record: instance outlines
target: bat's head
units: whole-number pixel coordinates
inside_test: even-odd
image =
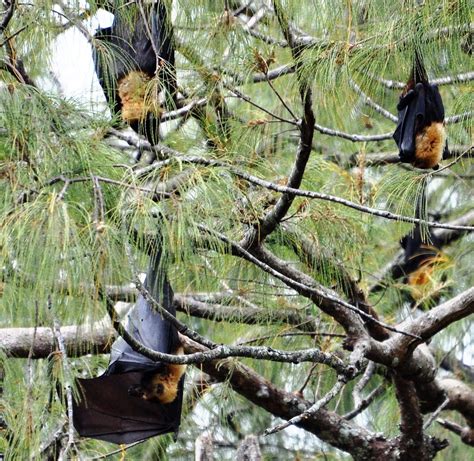
[[[177,397],[179,377],[175,377],[166,366],[162,369],[156,372],[148,372],[143,375],[140,384],[128,387],[128,395],[140,398],[147,401],[165,404],[173,402]]]

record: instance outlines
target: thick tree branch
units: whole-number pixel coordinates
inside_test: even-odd
[[[432,459],[425,456],[424,438],[423,429],[423,421],[415,388],[412,382],[395,375],[394,380],[396,395],[400,409],[400,433],[400,460],[413,460],[411,459],[423,460]]]
[[[161,361],[169,363],[203,363],[223,358],[234,357],[244,357],[282,362],[295,363],[306,362],[323,363],[335,369],[338,373],[351,375],[352,371],[348,369],[342,360],[331,354],[323,352],[315,348],[298,351],[283,351],[264,346],[218,346],[211,350],[204,347],[198,352],[188,355],[181,356],[161,353],[145,347],[133,338],[121,325],[119,321],[113,321],[112,326],[130,345],[134,350],[156,361]],[[38,327],[35,334],[34,328],[14,328],[0,329],[0,338],[3,352],[9,357],[22,358],[28,357],[29,352],[34,359],[46,358],[55,349],[54,336],[50,328]],[[102,320],[91,327],[75,326],[65,326],[61,330],[64,341],[65,351],[71,351],[70,356],[78,356],[90,353],[107,353],[115,336],[108,322]],[[34,334],[36,335],[33,343]],[[84,347],[80,348],[81,343]]]
[[[250,368],[238,362],[231,360],[222,360],[201,365],[204,371],[219,381],[224,381],[229,383],[233,390],[237,392],[252,402],[274,415],[285,419],[289,419],[300,414],[311,406],[309,402],[293,394],[278,388],[269,381]],[[378,459],[377,455],[388,449],[389,445],[383,437],[379,437],[352,423],[346,421],[335,413],[324,409],[320,409],[313,415],[297,424],[304,429],[316,435],[324,441],[342,450],[349,452],[356,460],[371,459]],[[202,347],[183,337],[185,352],[194,353]]]
[[[299,293],[316,303],[324,311],[336,319],[343,327],[349,335],[361,339],[367,334],[354,313],[358,314],[369,322],[375,323],[389,330],[404,334],[404,332],[380,321],[363,310],[339,298],[336,293],[317,284],[308,275],[295,271],[299,274],[296,278],[285,275],[290,269],[287,264],[281,262],[261,246],[252,249],[252,253],[247,251],[240,245],[230,240],[223,234],[212,230],[199,224],[198,228],[216,238],[229,245],[231,253],[245,259],[285,283]],[[278,269],[274,269],[273,265],[278,266]],[[300,280],[306,280],[302,283]],[[273,260],[271,264],[268,263]]]
[[[441,331],[449,325],[474,313],[474,288],[470,288],[462,293],[412,320],[409,320],[399,325],[400,328],[413,334],[417,335],[420,339],[415,339],[404,336],[395,336],[386,342],[386,346],[393,349],[393,351],[404,351],[405,354],[409,354],[416,346],[426,341]]]

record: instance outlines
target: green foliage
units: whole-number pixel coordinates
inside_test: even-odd
[[[160,228],[164,251],[163,260],[175,292],[183,294],[215,294],[220,302],[235,308],[235,316],[225,323],[179,315],[192,328],[220,343],[236,344],[248,341],[279,349],[297,350],[316,346],[330,353],[342,349],[342,339],[322,336],[284,336],[295,331],[295,326],[273,321],[270,313],[286,309],[313,316],[320,332],[341,334],[341,328],[315,305],[247,261],[231,256],[227,245],[203,235],[201,225],[240,242],[250,226],[256,225],[281,195],[237,178],[228,168],[191,164],[178,156],[147,174],[139,175],[127,151],[110,146],[107,132],[112,123],[105,114],[91,114],[74,101],[18,82],[0,66],[0,124],[0,209],[1,327],[51,327],[55,318],[63,325],[92,325],[106,314],[98,289],[106,285],[126,285],[136,275],[125,250],[130,246],[139,270],[147,268],[147,246]],[[230,16],[224,5],[241,3],[205,0],[175,0],[173,22],[180,86],[189,101],[207,97],[207,102],[184,121],[163,128],[164,144],[184,154],[219,161],[263,179],[285,185],[295,159],[299,132],[282,100],[298,118],[303,116],[298,81],[293,72],[270,82],[253,83],[256,76],[283,65],[298,65],[301,79],[312,89],[316,124],[351,135],[369,136],[393,131],[394,123],[369,106],[353,85],[394,115],[400,90],[386,88],[380,80],[406,81],[415,48],[422,52],[431,79],[469,71],[469,61],[461,48],[467,36],[468,1],[407,2],[403,1],[285,1],[285,15],[313,42],[294,60],[288,47],[280,46],[283,38],[275,15],[266,14],[255,29],[274,40],[263,40],[249,32],[241,18]],[[267,240],[268,249],[345,298],[348,276],[367,291],[377,273],[399,249],[398,241],[412,226],[387,220],[327,201],[296,198],[282,226]],[[464,159],[438,176],[397,165],[365,166],[370,154],[394,152],[392,139],[360,143],[315,131],[311,155],[301,188],[332,195],[367,206],[414,217],[414,206],[425,184],[429,183],[429,209],[454,218],[467,210],[472,196],[472,166]],[[63,404],[55,389],[65,385],[64,369],[53,355],[47,360],[1,358],[5,378],[0,403],[9,430],[0,434],[0,451],[15,460],[32,457],[65,417]],[[154,439],[127,451],[127,459],[192,459],[193,441],[205,429],[214,431],[218,440],[233,447],[245,434],[260,433],[275,423],[274,418],[236,394],[227,383],[211,385],[197,404],[187,406],[179,441],[174,445],[169,438]],[[52,10],[54,2],[41,2],[21,7],[9,26],[9,34],[26,27],[15,39],[15,47],[33,81],[47,76],[52,43],[64,32]],[[335,374],[319,364],[282,364],[248,359],[242,361],[283,389],[296,393],[308,379],[303,395],[314,402],[334,386]],[[472,285],[472,238],[465,237],[446,249],[447,261],[433,281],[442,301]],[[356,421],[388,436],[397,436],[398,406],[391,389]],[[327,459],[342,459],[343,455],[295,428],[296,436],[291,431],[273,436],[265,452],[269,459],[278,459],[274,446],[287,448],[290,454],[309,449],[318,460],[319,452],[329,451]],[[369,297],[386,322],[399,322],[409,289],[400,281]],[[440,87],[448,116],[472,110],[473,95],[468,83]],[[66,358],[74,375],[95,376],[106,368],[107,356]],[[450,145],[467,145],[472,141],[471,121],[448,126]],[[86,457],[102,456],[114,449],[110,444],[80,439],[78,449]],[[92,40],[105,67],[126,57],[98,39]],[[148,191],[181,175],[185,178],[168,198],[157,200]],[[269,312],[253,325],[238,323],[247,308],[256,306]],[[352,409],[351,386],[328,407],[341,413]],[[458,437],[450,437],[453,461],[462,451]],[[201,374],[195,369],[188,371],[187,393]],[[303,255],[302,235],[313,245],[314,254]],[[224,124],[217,110],[224,105],[230,114]],[[458,324],[444,334],[447,341],[460,331]],[[82,8],[73,4],[71,10],[77,23]],[[223,449],[221,459],[233,459],[233,451]],[[236,89],[256,104],[247,103],[235,94]],[[444,437],[446,432],[434,428],[432,432]],[[102,2],[90,6],[94,13]],[[360,160],[351,163],[354,153]],[[7,57],[3,46],[0,57]]]

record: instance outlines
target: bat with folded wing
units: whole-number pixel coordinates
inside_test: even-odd
[[[398,123],[393,137],[399,149],[399,156],[402,163],[410,163],[417,168],[426,169],[432,168],[436,170],[442,158],[447,155],[448,151],[444,121],[445,113],[442,99],[437,86],[430,84],[420,55],[416,51],[412,74],[401,96],[397,106],[398,114]]]
[[[94,37],[94,58],[97,76],[113,113],[120,113],[122,120],[126,122],[137,132],[145,136],[152,145],[157,144],[159,135],[159,121],[162,110],[162,101],[173,108],[177,89],[176,77],[174,66],[175,62],[172,29],[168,19],[168,10],[164,0],[158,0],[138,6],[135,2],[116,0],[106,6],[108,11],[114,14],[114,21],[111,27],[99,29]]]
[[[99,439],[119,444],[130,443],[158,435],[172,432],[177,433],[180,423],[185,365],[155,362],[132,349],[120,336],[112,346],[109,366],[102,376],[90,379],[77,379],[78,397],[74,400],[73,415],[75,428],[81,436]],[[170,354],[181,354],[182,350],[176,328],[166,320],[140,295],[135,305],[128,314],[126,328],[135,339],[150,349]],[[160,251],[151,261],[145,284],[150,294],[170,313],[176,314],[173,304],[173,292],[165,273],[160,266]]]

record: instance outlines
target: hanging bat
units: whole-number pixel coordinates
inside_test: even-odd
[[[448,259],[442,252],[442,241],[433,231],[431,227],[423,229],[420,223],[416,223],[412,231],[401,239],[400,243],[404,251],[404,260],[400,267],[401,274],[404,282],[408,284],[410,296],[415,303],[411,302],[412,307],[417,307],[424,306],[428,308],[430,303],[435,301],[439,295],[437,281],[441,275],[441,279],[444,283],[446,279],[442,269],[447,267]],[[422,189],[417,199],[415,214],[416,218],[426,219],[426,181],[422,185]],[[442,216],[437,213],[432,213],[430,218],[438,222]],[[438,270],[442,270],[438,277],[434,277]]]
[[[429,230],[427,236],[423,240],[420,225],[416,225],[413,232],[403,237],[400,243],[405,252],[404,259],[404,272],[407,274],[405,278],[409,285],[423,285],[427,283],[434,268],[439,259],[441,243],[439,239]]]
[[[176,78],[174,72],[174,52],[172,30],[168,21],[167,9],[162,0],[150,4],[143,4],[143,10],[132,4],[107,8],[114,14],[114,23],[110,28],[99,29],[94,38],[95,47],[94,54],[97,75],[113,113],[120,113],[122,119],[126,122],[137,132],[144,135],[152,145],[158,143],[159,127],[159,120],[162,110],[158,95],[163,89],[165,96],[165,104],[174,105],[176,93]],[[107,45],[113,56],[112,63],[107,57],[107,53],[98,51]],[[152,82],[156,75],[157,81]],[[146,8],[146,18],[143,14]]]
[[[447,140],[444,122],[445,113],[443,103],[437,86],[429,83],[426,72],[419,53],[415,52],[414,64],[410,78],[401,96],[397,106],[398,114],[398,123],[393,137],[399,149],[399,156],[402,163],[409,163],[418,168],[427,169],[431,168],[438,169],[440,160],[448,153]]]
[[[130,443],[150,437],[171,432],[177,433],[180,423],[185,365],[170,364],[155,362],[133,350],[123,338],[119,337],[112,346],[110,362],[106,372],[98,378],[77,380],[78,396],[74,401],[73,415],[75,428],[81,436],[94,438],[116,443]],[[148,348],[169,354],[182,352],[176,328],[166,320],[140,295],[135,305],[128,315],[126,328],[135,339]],[[177,314],[173,305],[173,292],[165,273],[160,266],[160,256],[162,252],[158,251],[151,261],[145,284],[150,294],[166,309],[173,315]]]

